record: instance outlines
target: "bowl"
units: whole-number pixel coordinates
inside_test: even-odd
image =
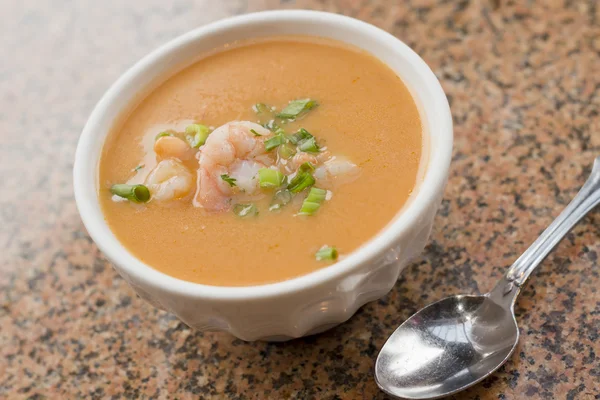
[[[121,76],[109,89],[97,104],[83,130],[77,147],[74,166],[74,192],[79,213],[92,239],[139,296],[155,306],[173,313],[189,326],[201,330],[224,330],[243,340],[286,340],[320,332],[347,320],[364,304],[384,296],[395,284],[400,273],[410,260],[421,253],[428,239],[447,179],[452,150],[453,134],[450,109],[441,85],[424,61],[404,43],[379,28],[352,18],[324,12],[291,10],[260,12],[221,20],[195,29],[167,43],[143,58]],[[303,276],[272,284],[242,287],[218,287],[183,281],[159,272],[136,258],[121,244],[105,222],[98,198],[98,166],[104,141],[114,122],[144,93],[148,92],[174,74],[195,62],[204,53],[233,41],[275,35],[312,35],[330,38],[362,48],[381,60],[397,73],[411,92],[421,115],[425,143],[420,181],[408,202],[392,221],[376,236],[339,262]]]

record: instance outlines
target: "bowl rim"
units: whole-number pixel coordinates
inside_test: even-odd
[[[128,280],[144,287],[187,297],[224,300],[251,299],[262,299],[296,292],[319,286],[346,274],[364,264],[374,261],[423,216],[440,191],[444,189],[451,159],[453,138],[452,120],[448,102],[440,83],[427,64],[409,47],[400,40],[387,32],[368,23],[349,17],[328,12],[305,10],[279,10],[256,12],[222,19],[194,29],[175,38],[160,46],[138,61],[123,74],[117,80],[104,94],[91,113],[80,136],[76,151],[73,172],[75,200],[84,225],[97,246],[117,267],[117,271],[127,276]],[[212,33],[229,30],[241,24],[259,24],[275,22],[282,20],[309,22],[314,23],[329,24],[333,27],[342,25],[362,35],[372,36],[379,41],[392,41],[402,56],[415,66],[435,100],[434,106],[437,124],[442,128],[435,147],[431,145],[425,173],[414,197],[385,228],[345,258],[333,264],[297,277],[278,282],[251,286],[214,286],[185,281],[158,271],[134,256],[120,243],[106,222],[99,206],[96,179],[91,184],[85,166],[90,160],[89,153],[95,149],[93,140],[94,132],[105,127],[97,128],[107,108],[136,76],[180,47],[201,40]],[[97,165],[93,165],[94,170],[97,176]]]

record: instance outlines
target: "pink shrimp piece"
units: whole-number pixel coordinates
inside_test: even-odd
[[[331,158],[331,154],[327,150],[319,153],[315,154],[303,152],[299,152],[295,155],[293,157],[290,164],[293,170],[297,170],[300,166],[306,162],[310,162],[314,166],[316,166],[324,162],[325,162]]]
[[[298,169],[301,165],[307,162],[310,162],[313,166],[317,165],[318,162],[317,157],[309,153],[303,152],[298,152],[298,153],[294,155],[291,161],[291,165],[294,170]]]
[[[197,190],[193,200],[194,206],[204,208],[210,211],[223,211],[229,209],[234,200],[252,199],[262,196],[258,183],[257,174],[259,169],[272,166],[275,162],[274,155],[265,151],[264,141],[272,136],[271,132],[258,124],[247,121],[233,121],[214,130],[201,148],[199,154],[199,166],[197,178]],[[233,186],[222,178],[225,175],[235,180]]]
[[[191,191],[193,187],[193,175],[178,159],[172,158],[170,159],[162,160],[149,174],[146,178],[145,183],[152,195],[152,201],[169,201],[187,196]]]
[[[154,145],[154,149],[158,161],[164,160],[170,158],[177,158],[180,160],[192,159],[194,154],[188,143],[178,137],[172,136],[164,136],[157,139]]]

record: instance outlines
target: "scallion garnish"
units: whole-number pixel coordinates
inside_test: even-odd
[[[268,129],[277,135],[285,135],[285,130],[278,125],[274,120],[271,120],[262,126]]]
[[[316,169],[315,168],[313,164],[309,162],[306,162],[300,165],[299,170],[301,172],[312,172]]]
[[[299,215],[312,215],[320,208],[321,204],[326,198],[327,191],[323,189],[312,187],[308,195],[304,201],[300,210]]]
[[[276,191],[273,197],[271,204],[269,208],[270,211],[275,211],[280,209],[291,201],[293,196],[291,192],[287,189],[281,189]]]
[[[141,164],[137,166],[133,169],[133,172],[137,172],[145,167],[145,165],[143,164]]]
[[[278,126],[274,120],[272,119],[267,122],[268,123],[263,124],[263,127],[270,130],[274,132],[277,128]]]
[[[260,134],[256,131],[257,130],[252,129],[250,129],[250,132],[254,134],[254,136],[264,136]]]
[[[230,176],[226,174],[222,174],[221,176],[220,174],[221,179],[226,182],[232,187],[237,186],[235,178],[231,178]]]
[[[293,193],[298,193],[311,186],[315,183],[315,179],[309,172],[299,171],[297,175],[292,179],[288,185],[288,190]]]
[[[139,184],[135,185],[123,184],[116,184],[111,186],[110,190],[112,194],[113,194],[137,203],[144,203],[150,200],[150,194],[149,190],[146,186]]]
[[[290,135],[289,139],[293,144],[297,144],[306,139],[309,139],[313,137],[313,135],[309,133],[306,129],[302,128],[301,129],[292,135]]]
[[[186,135],[186,139],[192,148],[197,148],[203,145],[206,141],[210,133],[210,129],[206,126],[201,124],[191,124],[186,127],[185,131]]]
[[[318,153],[319,151],[319,147],[316,142],[316,140],[313,136],[300,142],[298,146],[299,150],[305,152],[314,153]]]
[[[276,188],[282,185],[286,176],[278,170],[267,168],[262,168],[258,170],[259,181],[260,187],[265,188]]]
[[[292,157],[296,154],[296,148],[290,144],[289,143],[285,143],[281,145],[280,145],[278,149],[278,153],[280,157],[284,159],[288,159]]]
[[[266,151],[270,151],[285,143],[285,136],[283,135],[276,135],[273,137],[268,139],[264,142],[265,144],[265,149]]]
[[[254,112],[258,114],[269,113],[271,112],[271,108],[265,104],[263,103],[258,103],[254,105],[253,104],[252,108]]]
[[[174,136],[172,132],[168,131],[164,131],[162,132],[161,132],[155,136],[155,141],[162,137],[169,136]]]
[[[332,261],[336,260],[338,256],[338,252],[336,248],[332,246],[324,246],[315,253],[315,257],[317,261]]]
[[[295,119],[312,109],[316,107],[318,104],[315,100],[307,99],[292,100],[281,112],[276,115],[278,118],[287,119]]]
[[[258,215],[258,210],[255,204],[251,203],[247,203],[249,204],[236,204],[233,209],[233,212],[238,216],[242,218],[252,217]]]

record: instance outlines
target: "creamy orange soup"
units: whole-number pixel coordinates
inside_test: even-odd
[[[422,127],[416,104],[401,80],[391,69],[365,52],[333,41],[307,37],[282,37],[229,45],[212,53],[167,80],[145,98],[111,132],[105,144],[99,167],[99,197],[107,223],[124,246],[143,262],[173,277],[203,284],[223,286],[255,285],[287,280],[330,265],[363,245],[391,221],[408,199],[416,183],[423,148]],[[133,195],[129,191],[133,186],[112,186],[116,184],[145,185]],[[313,136],[295,135],[302,127]]]

